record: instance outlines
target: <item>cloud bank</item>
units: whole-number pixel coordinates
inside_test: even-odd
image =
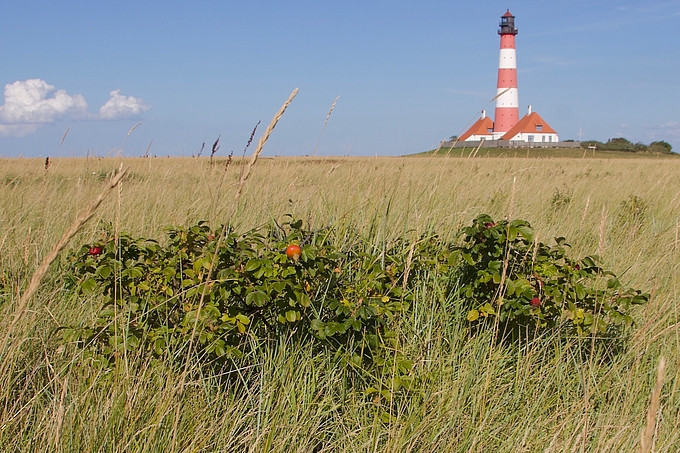
[[[115,120],[135,117],[150,109],[150,105],[146,104],[143,100],[130,96],[126,97],[116,90],[110,92],[110,98],[99,110],[98,114],[88,113],[87,108],[87,102],[81,94],[70,95],[64,90],[55,90],[55,87],[40,79],[30,79],[5,85],[4,96],[4,104],[0,106],[0,135],[20,137],[35,132],[42,125],[66,119],[83,120]]]

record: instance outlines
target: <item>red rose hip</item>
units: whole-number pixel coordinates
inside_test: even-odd
[[[286,249],[286,254],[289,259],[296,261],[300,258],[301,254],[301,247],[295,244],[290,244]]]

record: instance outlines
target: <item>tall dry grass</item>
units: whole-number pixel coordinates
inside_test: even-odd
[[[610,360],[599,356],[584,361],[578,344],[536,341],[517,349],[495,348],[488,337],[467,338],[459,325],[456,301],[444,296],[435,279],[424,276],[400,337],[423,377],[413,395],[393,401],[391,419],[384,421],[372,401],[344,391],[344,369],[330,357],[319,356],[283,340],[279,348],[257,350],[258,371],[244,372],[238,393],[206,379],[191,378],[166,364],[128,357],[129,369],[104,374],[81,349],[60,342],[57,326],[91,322],[100,304],[98,298],[82,298],[65,289],[69,262],[63,255],[46,275],[32,305],[31,323],[18,323],[15,342],[0,351],[0,444],[4,451],[485,451],[511,452],[576,451],[618,452],[638,450],[651,413],[649,396],[655,387],[659,357],[666,357],[666,380],[656,393],[651,444],[655,452],[675,452],[679,443],[680,399],[678,373],[680,355],[677,227],[680,213],[680,164],[673,160],[338,158],[267,158],[261,155],[233,210],[233,197],[218,197],[217,189],[235,195],[246,160],[234,159],[228,172],[206,159],[129,159],[124,162],[130,168],[119,199],[106,199],[73,240],[73,244],[89,243],[97,236],[99,222],[118,222],[122,231],[161,239],[163,226],[206,219],[214,224],[229,222],[242,231],[291,213],[316,227],[333,225],[339,242],[358,232],[379,247],[386,241],[433,231],[452,239],[457,229],[483,211],[497,217],[511,215],[531,221],[542,242],[558,235],[568,237],[574,256],[600,252],[606,266],[618,272],[624,282],[652,291],[650,303],[636,312],[638,324],[624,352]],[[79,213],[93,200],[120,162],[106,159],[52,159],[47,174],[42,160],[8,159],[0,162],[0,329],[6,329],[32,274]],[[643,201],[645,209],[640,216],[630,209],[631,196]]]

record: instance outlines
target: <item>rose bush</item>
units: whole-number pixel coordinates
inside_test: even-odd
[[[454,253],[460,260],[461,285],[458,294],[468,308],[467,320],[473,324],[498,321],[504,333],[517,334],[527,332],[533,335],[546,329],[561,328],[567,334],[580,336],[589,335],[604,337],[619,337],[623,330],[634,323],[630,311],[632,306],[648,302],[649,295],[638,290],[623,287],[613,272],[600,268],[598,256],[587,256],[581,259],[571,259],[566,252],[569,246],[563,237],[556,238],[553,247],[534,240],[534,231],[528,222],[520,220],[494,222],[488,215],[481,215],[469,226],[459,232],[464,244],[456,247]]]
[[[104,303],[94,325],[64,327],[64,338],[88,348],[109,367],[128,350],[162,359],[179,358],[222,367],[247,359],[253,346],[284,337],[307,343],[338,355],[369,384],[365,392],[387,398],[413,384],[413,363],[404,351],[403,322],[416,294],[415,288],[427,278],[435,277],[444,297],[453,297],[461,306],[471,333],[487,326],[499,327],[502,338],[519,338],[555,329],[563,336],[618,338],[633,324],[631,306],[647,302],[649,295],[623,286],[612,272],[600,268],[594,255],[579,259],[568,257],[566,239],[557,237],[553,246],[536,241],[530,223],[520,220],[498,222],[483,214],[459,232],[459,243],[445,242],[435,235],[425,235],[413,241],[397,240],[376,250],[373,244],[358,236],[334,246],[331,227],[313,231],[302,227],[302,221],[288,217],[284,223],[240,233],[222,225],[214,230],[204,221],[190,227],[167,227],[165,243],[120,233],[116,240],[106,231],[97,243],[84,245],[72,255],[73,281],[79,293],[103,295]]]

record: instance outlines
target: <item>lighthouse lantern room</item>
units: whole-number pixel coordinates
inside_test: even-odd
[[[512,15],[508,9],[505,14],[501,18],[500,27],[499,32],[498,30],[499,35],[509,34],[516,35],[518,31],[514,23],[515,16]]]

